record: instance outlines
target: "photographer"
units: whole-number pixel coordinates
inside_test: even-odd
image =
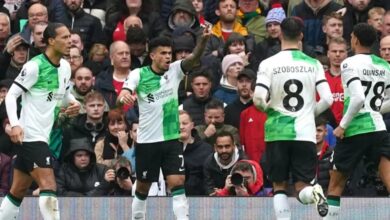
[[[236,163],[232,169],[231,174],[227,176],[225,183],[225,187],[216,191],[216,196],[234,196],[232,195],[241,196],[261,196],[263,187],[263,172],[260,166],[257,162],[250,160],[241,160]]]
[[[108,191],[105,195],[112,195],[117,196],[132,195],[133,180],[132,180],[131,176],[132,170],[130,161],[125,158],[126,157],[118,156],[117,158],[112,161],[112,168],[108,170],[105,174],[105,179],[110,181],[110,187]]]

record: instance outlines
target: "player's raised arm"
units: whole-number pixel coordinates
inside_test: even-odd
[[[318,61],[318,64],[319,72],[317,73],[316,86],[317,93],[319,94],[320,98],[316,104],[315,115],[317,116],[319,115],[331,106],[333,102],[333,96],[330,89],[328,82],[326,80],[325,76],[324,71],[321,64]]]
[[[211,34],[210,28],[207,24],[203,31],[201,38],[194,49],[192,54],[182,61],[182,66],[183,72],[187,72],[191,70],[194,65],[198,64],[202,55],[208,40],[210,38]]]

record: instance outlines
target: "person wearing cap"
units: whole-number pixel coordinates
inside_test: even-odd
[[[279,38],[281,34],[281,30],[280,25],[281,23],[286,17],[285,13],[281,5],[282,4],[274,4],[273,6],[272,4],[272,8],[268,13],[266,19],[265,18],[266,29],[268,36],[265,40],[257,44],[256,43],[255,51],[253,54],[256,58],[255,60],[257,68],[254,70],[257,71],[258,65],[261,61],[271,56],[271,55],[268,50],[276,45],[280,45],[280,40]]]
[[[17,77],[21,70],[23,66],[27,61],[28,57],[28,53],[29,45],[28,43],[22,40],[15,48],[11,54],[11,59],[8,67],[6,70],[5,74],[5,78],[11,79],[15,79]],[[0,67],[1,68],[6,68],[4,67]]]
[[[238,96],[237,91],[237,77],[244,67],[244,64],[242,59],[239,55],[235,54],[228,54],[223,58],[222,63],[222,73],[223,73],[222,77],[220,81],[220,85],[213,95],[214,97],[227,104],[229,104],[233,102]]]
[[[265,24],[265,18],[262,14],[262,11],[260,7],[260,3],[259,0],[239,0],[238,2],[238,6],[239,8],[237,12],[237,16],[240,22],[241,23],[246,27],[249,33],[253,35],[255,39],[255,43],[259,43],[265,39],[267,34]]]
[[[240,129],[240,116],[241,112],[252,105],[254,104],[252,100],[254,87],[256,80],[256,74],[250,68],[246,68],[238,74],[237,81],[237,89],[238,97],[230,104],[226,106],[225,111],[225,123],[233,126]]]
[[[173,39],[173,56],[175,60],[182,60],[188,57],[192,52],[195,47],[195,43],[193,38],[191,36],[187,35],[183,35]],[[188,76],[189,75],[186,75],[179,85],[179,103],[182,103],[184,99],[186,99],[190,94],[191,96],[190,80]]]
[[[293,8],[292,12],[292,16],[296,16],[301,18],[304,22],[304,41],[310,46],[315,48],[321,45],[325,36],[322,30],[322,20],[324,16],[338,10],[343,7],[334,1],[330,0],[305,0]]]

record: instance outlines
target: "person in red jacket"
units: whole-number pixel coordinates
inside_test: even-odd
[[[267,116],[264,112],[260,111],[253,105],[242,111],[240,117],[240,128],[239,130],[241,143],[243,149],[246,153],[249,159],[260,163],[262,157],[265,151],[265,147],[266,147],[264,139],[264,124],[266,120]]]
[[[224,188],[216,191],[216,196],[230,196],[234,195],[239,196],[256,196],[260,195],[263,188],[263,172],[260,166],[256,161],[248,160],[239,160],[234,166],[232,170],[230,175],[227,176]],[[238,178],[238,179],[233,176],[242,176]]]
[[[332,112],[336,121],[337,125],[340,123],[343,114],[344,102],[344,95],[343,86],[341,80],[341,71],[340,66],[342,61],[347,58],[348,54],[347,53],[347,46],[346,41],[342,38],[333,38],[329,40],[327,56],[328,56],[330,62],[330,66],[329,70],[325,72],[325,76],[327,80],[331,90],[333,97],[333,103],[330,109]]]

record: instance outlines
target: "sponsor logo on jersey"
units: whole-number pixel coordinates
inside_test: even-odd
[[[147,99],[148,103],[156,102],[155,101],[153,94],[149,93],[147,96]]]
[[[343,102],[344,100],[344,93],[333,93],[333,96],[334,102]]]

